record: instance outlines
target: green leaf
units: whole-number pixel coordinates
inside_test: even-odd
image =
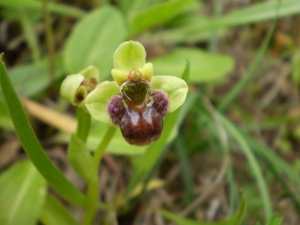
[[[32,225],[36,224],[45,199],[46,191],[47,186],[45,181],[35,168],[30,161],[23,161],[15,164],[2,174],[0,177],[0,224],[11,225]]]
[[[68,158],[70,163],[76,172],[87,181],[89,181],[97,179],[97,174],[94,172],[96,171],[94,163],[91,155],[89,151],[83,142],[75,135],[77,134],[72,134],[70,142],[68,149]]]
[[[66,178],[53,163],[43,150],[38,141],[31,126],[20,101],[13,87],[8,75],[4,64],[2,60],[3,55],[1,55],[0,70],[0,86],[8,109],[15,128],[17,134],[26,153],[34,165],[42,175],[55,190],[63,197],[67,200],[75,204],[82,205],[86,205],[86,197],[80,192],[76,188],[73,184],[66,179]]]
[[[112,123],[107,111],[107,105],[108,101],[111,97],[120,93],[120,91],[119,87],[115,81],[111,82],[106,81],[101,83],[86,97],[86,99],[85,103],[88,110],[94,118],[100,121],[107,123]]]
[[[263,204],[265,216],[266,219],[270,217],[272,213],[272,209],[271,202],[266,181],[262,173],[262,170],[246,139],[233,124],[220,113],[217,113],[218,116],[223,125],[231,136],[235,139],[240,149],[243,153],[247,159],[252,172],[255,179],[260,192],[260,194]]]
[[[17,93],[23,97],[30,97],[34,95],[39,93],[47,88],[51,82],[51,77],[49,73],[49,59],[43,59],[36,63],[28,63],[16,66],[10,72],[10,77],[13,84]],[[58,55],[55,59],[56,71],[55,75],[56,75],[55,79],[61,78],[64,73],[62,66],[62,57]]]
[[[266,225],[281,225],[282,223],[283,218],[282,220],[282,218],[278,218],[278,214],[276,213],[274,213],[268,220]]]
[[[202,15],[195,15],[192,20],[188,22],[187,26],[182,27],[182,34],[178,34],[179,29],[174,31],[173,35],[179,35],[179,37],[172,37],[172,29],[170,34],[167,34],[167,37],[170,37],[172,42],[182,39],[184,37],[183,35],[187,36],[187,41],[189,41],[190,36],[186,35],[191,35],[192,40],[194,35],[208,34],[207,32],[217,29],[221,29],[230,27],[235,26],[248,24],[278,18],[280,18],[297,14],[300,12],[300,2],[297,0],[286,0],[284,1],[264,1],[256,4],[252,4],[247,7],[237,9],[215,20],[207,19],[205,22]],[[198,24],[197,21],[197,16],[198,18]],[[175,40],[171,39],[174,38]]]
[[[167,43],[171,45],[186,43],[196,43],[200,41],[207,41],[211,38],[212,32],[216,30],[213,26],[208,29],[203,30],[202,27],[212,23],[213,19],[207,16],[200,14],[194,14],[188,13],[184,15],[179,16],[169,23],[167,28],[163,29],[155,30],[150,33],[146,33],[140,38],[141,42],[146,43],[155,43],[159,44],[162,43]],[[226,29],[222,28],[218,28],[218,36],[224,36]]]
[[[59,14],[65,15],[77,18],[79,18],[86,14],[85,13],[84,11],[77,8],[53,2],[48,2],[48,5],[49,11],[54,13]],[[23,8],[36,9],[42,10],[43,4],[41,1],[33,0],[0,0],[0,5],[4,6],[15,7],[19,8],[19,7]]]
[[[45,225],[74,225],[78,224],[78,223],[66,208],[58,201],[52,196],[48,194],[45,203],[41,212],[40,218],[41,222]]]
[[[284,1],[267,1],[251,5],[242,9],[239,9],[226,15],[215,22],[217,26],[234,26],[244,24],[257,22],[272,19],[279,18],[296,14],[300,13],[300,2],[297,0],[286,0]]]
[[[3,99],[1,95],[0,100],[0,127],[5,130],[11,131],[15,129],[14,128],[10,118],[9,114],[5,105],[4,99]]]
[[[186,98],[187,93],[188,91],[188,87],[185,81],[177,77],[171,76],[154,76],[151,81],[151,85],[153,90],[158,89],[160,89],[164,91],[168,94],[169,100],[169,105],[168,112],[172,112],[182,105]]]
[[[130,37],[134,36],[148,28],[164,23],[171,19],[183,11],[192,3],[194,3],[194,0],[171,0],[169,1],[157,4],[142,11],[136,14],[132,20],[130,26]]]
[[[92,65],[98,68],[100,72],[101,81],[102,80],[108,77],[113,66],[112,60],[113,54],[115,50],[121,42],[125,40],[127,32],[123,16],[120,11],[115,8],[107,6],[104,6],[93,11],[79,21],[75,26],[71,33],[71,34],[66,43],[64,57],[64,63],[65,67],[70,74],[78,73],[82,69]]]
[[[190,63],[190,82],[205,82],[218,81],[222,78],[233,69],[234,65],[234,61],[230,56],[218,54],[210,54],[204,51],[196,49],[190,48],[176,48],[171,52],[165,55],[155,58],[149,60],[153,63],[154,70],[154,74],[168,74],[180,77],[181,73],[185,66],[185,59],[189,59]]]
[[[183,218],[177,215],[172,213],[165,210],[157,210],[158,213],[162,215],[167,219],[172,221],[173,222],[178,225],[240,225],[242,222],[246,212],[247,204],[247,200],[245,195],[243,193],[241,204],[239,210],[235,216],[229,219],[223,221],[217,222],[201,222],[194,220]]]

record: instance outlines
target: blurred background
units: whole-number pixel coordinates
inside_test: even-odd
[[[286,225],[298,225],[300,220],[299,176],[300,168],[300,97],[299,93],[300,77],[300,0],[263,1],[255,0],[167,0],[111,0],[42,1],[26,0],[0,0],[0,51],[5,53],[4,58],[10,77],[26,111],[37,137],[49,156],[71,181],[81,190],[85,191],[85,184],[69,165],[66,155],[66,148],[70,135],[76,128],[76,109],[60,98],[59,89],[62,81],[67,75],[77,73],[91,64],[100,70],[100,81],[112,80],[110,72],[113,67],[112,56],[118,45],[127,40],[139,41],[146,47],[147,62],[153,62],[154,75],[171,75],[181,77],[188,59],[190,64],[189,93],[175,124],[166,124],[165,129],[172,129],[172,135],[157,150],[154,157],[148,153],[151,147],[138,147],[127,144],[118,131],[107,149],[100,171],[100,177],[103,203],[113,203],[120,192],[126,190],[141,169],[140,158],[145,159],[148,163],[142,177],[153,187],[134,198],[129,209],[115,213],[110,224],[170,224],[170,218],[152,212],[149,208],[163,208],[174,214],[198,221],[220,221],[233,216],[236,211],[241,210],[241,198],[247,197],[247,208],[243,224],[264,224],[276,211]],[[9,168],[27,157],[14,131],[3,97],[0,92],[0,172],[4,174]],[[93,151],[109,125],[94,121],[87,146]],[[57,197],[77,218],[82,214],[82,209],[66,204]],[[95,224],[101,224],[102,210],[98,215]],[[42,224],[43,220],[36,218]]]

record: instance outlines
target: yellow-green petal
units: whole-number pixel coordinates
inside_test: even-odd
[[[188,90],[188,87],[185,81],[177,77],[171,76],[153,76],[152,81],[151,79],[152,90],[160,89],[164,91],[168,94],[169,100],[169,105],[168,112],[172,112],[182,105],[185,101]]]
[[[128,74],[132,69],[136,69],[140,70],[145,64],[146,54],[146,52],[143,46],[143,45],[138,42],[132,41],[129,41],[121,43],[115,52],[113,58],[114,65],[114,69],[117,69],[123,71]]]
[[[150,83],[153,75],[153,64],[151,63],[146,63],[142,68],[140,71],[142,74],[142,78],[147,79]]]
[[[97,120],[107,123],[112,123],[108,113],[107,110],[107,106],[108,102],[111,97],[120,93],[120,90],[118,85],[115,81],[111,82],[106,81],[101,83],[90,93],[88,95],[86,98],[85,103],[87,109],[93,117]]]
[[[66,99],[66,100],[74,105],[75,105],[79,104],[76,101],[75,96],[78,88],[84,79],[84,76],[81,74],[74,74],[66,77],[62,83],[61,87],[60,92],[64,99]]]
[[[111,73],[114,79],[120,87],[124,82],[126,82],[128,79],[128,73],[125,72],[121,70],[116,69],[112,69]]]

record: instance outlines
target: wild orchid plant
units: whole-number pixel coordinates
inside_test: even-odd
[[[167,113],[172,112],[182,105],[185,100],[188,89],[186,82],[178,77],[163,75],[153,76],[153,64],[145,62],[146,56],[146,52],[143,46],[139,42],[129,41],[123,43],[118,47],[113,56],[114,68],[111,72],[115,81],[103,81],[97,85],[99,75],[97,69],[91,66],[75,75],[69,75],[64,81],[61,88],[61,92],[62,96],[74,105],[78,105],[86,108],[91,115],[97,120],[108,123],[112,123],[120,127],[123,137],[129,144],[141,146],[151,144],[159,138],[163,129],[163,119]]]

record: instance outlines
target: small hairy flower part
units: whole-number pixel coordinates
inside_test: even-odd
[[[156,110],[153,106],[147,106],[144,111],[139,111],[139,112],[132,110],[129,106],[126,111],[119,125],[123,136],[128,143],[134,145],[142,146],[151,144],[158,139],[161,135],[163,128],[163,118]]]
[[[123,96],[120,94],[112,97],[111,97],[109,101],[108,100],[108,105],[107,109],[111,119],[113,123],[119,125],[125,113],[125,109],[124,105],[122,101],[123,100]]]
[[[153,91],[153,96],[150,97],[153,98],[153,102],[146,105],[140,105],[134,106],[126,104],[124,99],[121,94],[114,96],[109,100],[108,105],[108,112],[113,123],[119,125],[121,131],[124,138],[129,144],[141,146],[148,145],[152,143],[158,139],[161,135],[163,128],[163,118],[167,112],[168,102],[168,98],[167,94],[162,91],[156,90],[158,91]]]
[[[162,117],[164,117],[167,113],[169,104],[169,100],[168,96],[164,91],[160,90],[155,90],[150,92],[151,96],[153,96],[153,106]]]

